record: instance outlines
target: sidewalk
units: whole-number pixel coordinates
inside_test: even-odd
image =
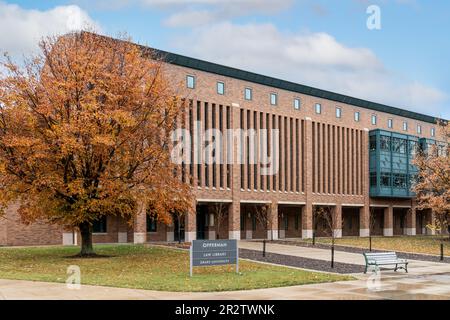
[[[167,299],[176,300],[184,299],[189,300],[291,300],[350,300],[355,299],[359,300],[376,299],[399,299],[403,300],[414,299],[441,299],[450,300],[450,273],[419,277],[410,275],[390,276],[383,273],[379,287],[372,289],[368,289],[367,275],[359,280],[320,284],[242,291],[200,293],[180,292],[166,292],[120,288],[113,288],[97,286],[83,285],[80,290],[68,289],[65,284],[26,281],[18,280],[0,280],[0,299],[30,300],[35,299],[54,300],[58,299],[65,300],[90,300],[94,299],[103,300],[163,300]]]

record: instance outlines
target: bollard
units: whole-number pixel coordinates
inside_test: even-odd
[[[332,245],[331,250],[331,268],[334,268],[334,245]]]
[[[266,255],[266,241],[264,238],[263,243],[263,257],[267,256]]]
[[[440,261],[443,261],[444,259],[444,245],[442,242],[440,245]]]
[[[372,249],[372,238],[370,235],[369,240],[369,250],[371,253]]]

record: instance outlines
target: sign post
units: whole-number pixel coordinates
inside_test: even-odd
[[[238,257],[239,259],[237,240],[193,240],[190,249],[190,275],[192,278],[193,272],[193,267],[225,265],[236,264],[236,273],[239,273],[239,264]]]

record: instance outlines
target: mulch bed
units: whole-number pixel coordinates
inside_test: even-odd
[[[288,266],[308,269],[342,274],[359,273],[364,272],[364,266],[335,262],[334,264],[334,268],[331,268],[331,262],[329,261],[320,260],[294,256],[278,254],[266,252],[266,256],[264,258],[261,251],[250,250],[246,249],[239,249],[239,257],[252,260]]]
[[[401,252],[397,252],[398,257],[403,259],[414,260],[428,261],[435,262],[441,262],[439,256],[419,254],[407,253]],[[311,243],[307,243],[299,241],[279,240],[275,240],[270,242],[273,243],[289,245],[293,245],[303,247],[326,249],[330,250],[331,245],[325,244],[318,244],[312,245]],[[340,251],[352,253],[357,253],[362,254],[369,251],[368,249],[338,245],[335,245],[335,250]],[[443,263],[450,263],[450,257],[444,257]],[[372,252],[386,252],[386,250],[374,250],[373,248]]]

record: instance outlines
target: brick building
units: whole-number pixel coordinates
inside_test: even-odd
[[[187,109],[180,113],[179,125],[193,134],[198,130],[218,129],[221,133],[229,129],[253,129],[257,135],[265,129],[276,129],[279,134],[271,139],[277,143],[270,145],[257,144],[253,152],[260,153],[263,148],[269,154],[278,153],[277,170],[273,175],[263,174],[262,163],[249,163],[250,141],[247,136],[242,139],[244,163],[181,163],[180,178],[192,185],[196,198],[196,212],[187,213],[182,221],[175,220],[171,226],[156,223],[146,215],[144,207],[137,215],[133,226],[129,226],[119,218],[109,217],[94,224],[94,242],[129,242],[164,241],[223,238],[238,239],[312,237],[314,229],[319,237],[327,233],[321,222],[313,218],[315,208],[328,207],[338,220],[338,236],[368,236],[371,228],[372,234],[388,236],[425,234],[430,232],[425,227],[433,212],[416,210],[411,185],[417,173],[411,161],[418,148],[425,149],[440,140],[436,118],[421,114],[318,89],[162,51],[156,52],[164,58],[164,72],[180,96],[187,98]],[[0,245],[65,244],[77,243],[78,235],[58,227],[39,223],[23,226],[18,219],[15,206],[11,206],[0,222]],[[220,146],[222,157],[239,148],[234,141],[225,138]],[[267,221],[260,221],[263,211],[267,214]]]

